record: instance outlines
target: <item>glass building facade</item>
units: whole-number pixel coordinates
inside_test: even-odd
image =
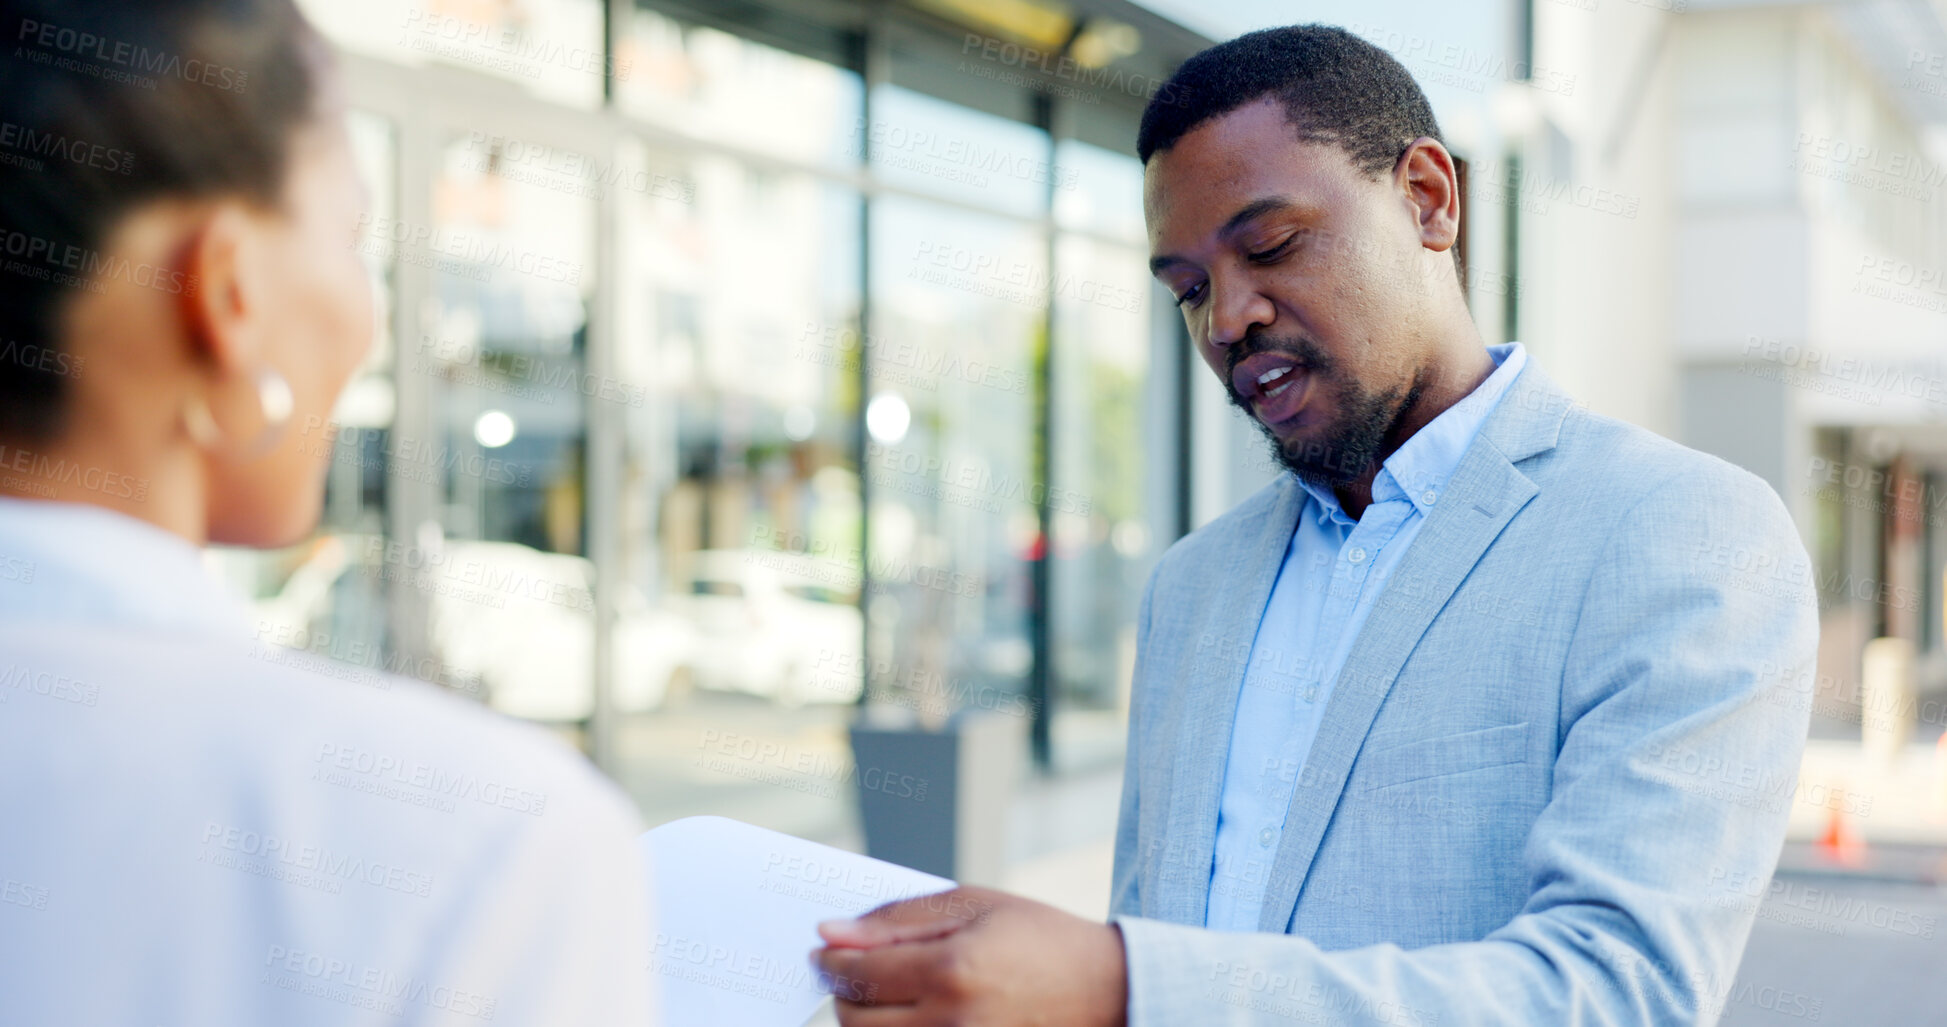
[[[307,544],[273,554],[217,553],[256,597],[259,638],[294,659],[409,674],[562,732],[634,795],[649,823],[710,812],[841,844],[857,837],[847,727],[865,706],[878,721],[939,728],[972,711],[1013,718],[1042,768],[1089,768],[1119,759],[1140,589],[1156,557],[1186,526],[1183,400],[1188,353],[1175,312],[1147,274],[1134,126],[1172,67],[1205,41],[1127,3],[604,3],[597,0],[319,0],[303,5],[340,50],[373,211],[355,238],[382,296],[380,342],[330,423],[297,428],[333,452],[324,525]]]

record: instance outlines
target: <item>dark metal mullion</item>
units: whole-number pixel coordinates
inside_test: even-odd
[[[866,342],[872,331],[872,218],[876,198],[868,189],[859,191],[858,330],[860,334],[855,378],[856,408],[853,423],[853,445],[859,492],[858,552],[860,561],[858,602],[861,612],[861,689],[857,703],[862,710],[873,694],[872,626],[868,607],[873,585],[871,557],[871,477],[867,465],[870,441],[866,418],[871,382],[871,348]],[[872,124],[874,89],[890,77],[884,39],[878,20],[872,18],[854,42],[853,62],[862,82],[860,114],[864,126]],[[869,177],[871,154],[870,131],[860,132],[859,168]]]
[[[1058,263],[1060,232],[1055,215],[1057,181],[1056,157],[1062,134],[1058,125],[1056,100],[1050,93],[1035,90],[1032,95],[1033,123],[1045,133],[1050,172],[1044,198],[1045,259],[1049,270],[1041,349],[1034,377],[1035,385],[1032,480],[1041,484],[1035,512],[1040,546],[1030,566],[1032,596],[1029,607],[1032,660],[1028,694],[1033,712],[1030,735],[1031,752],[1037,769],[1044,774],[1052,771],[1052,720],[1055,698],[1052,608],[1054,458],[1055,384]],[[1087,27],[1087,18],[1076,19],[1056,56],[1065,58]]]
[[[1518,0],[1514,5],[1514,43],[1517,57],[1513,79],[1517,81],[1528,81],[1532,79],[1534,52],[1534,0]]]
[[[622,476],[627,459],[627,423],[624,414],[612,404],[596,402],[584,405],[582,456],[582,550],[594,569],[591,585],[593,603],[590,713],[582,725],[591,761],[611,777],[620,777],[614,685],[617,671],[616,636],[619,623],[618,600],[622,590],[622,525],[619,518]],[[616,224],[621,205],[612,192],[606,192],[594,200],[596,221],[594,297],[589,307],[582,358],[584,370],[598,381],[610,380],[618,365],[621,243]],[[619,103],[613,66],[617,49],[624,36],[633,0],[608,0],[603,9],[603,109],[612,111]],[[610,138],[603,160],[613,160],[617,143]]]
[[[1054,391],[1059,232],[1054,223],[1055,184],[1059,175],[1049,174],[1046,196],[1045,258],[1048,275],[1042,342],[1034,370],[1033,453],[1030,481],[1040,483],[1036,512],[1039,546],[1030,565],[1031,597],[1029,607],[1032,660],[1029,687],[1032,716],[1030,740],[1035,767],[1045,774],[1052,769],[1053,645],[1051,615],[1053,548],[1052,528]],[[1037,91],[1032,98],[1034,122],[1046,134],[1049,168],[1054,168],[1057,143],[1053,97]]]
[[[604,5],[603,24],[603,108],[613,109],[618,104],[615,69],[616,53],[626,31],[626,17],[633,10],[634,0],[610,0]]]
[[[1504,249],[1503,264],[1507,279],[1507,286],[1502,293],[1503,341],[1518,341],[1520,337],[1520,233],[1522,228],[1520,213],[1524,169],[1522,154],[1514,150],[1508,156],[1504,186],[1506,199],[1503,205],[1504,225]]]

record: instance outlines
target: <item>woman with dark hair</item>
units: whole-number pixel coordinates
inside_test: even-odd
[[[289,545],[316,524],[329,449],[294,426],[321,424],[372,341],[373,301],[352,237],[363,207],[330,53],[288,0],[0,0],[0,236],[0,1024],[650,1023],[647,930],[630,805],[569,748],[419,682],[375,676],[364,684],[291,670],[257,639],[241,607],[202,572],[199,545]]]

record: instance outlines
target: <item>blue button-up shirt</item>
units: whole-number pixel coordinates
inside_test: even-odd
[[[1488,348],[1498,368],[1469,395],[1433,419],[1385,460],[1372,485],[1372,501],[1357,521],[1346,514],[1333,491],[1300,481],[1308,494],[1276,582],[1259,621],[1236,712],[1222,792],[1205,925],[1220,930],[1257,931],[1268,873],[1282,838],[1285,818],[1297,775],[1311,747],[1336,678],[1366,617],[1485,421],[1525,364],[1525,352],[1517,342]]]

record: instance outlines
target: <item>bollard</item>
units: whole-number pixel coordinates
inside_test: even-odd
[[[1894,764],[1913,735],[1916,704],[1916,659],[1913,643],[1905,638],[1881,637],[1867,642],[1862,659],[1861,688],[1861,722],[1862,742],[1868,759],[1885,766]]]

